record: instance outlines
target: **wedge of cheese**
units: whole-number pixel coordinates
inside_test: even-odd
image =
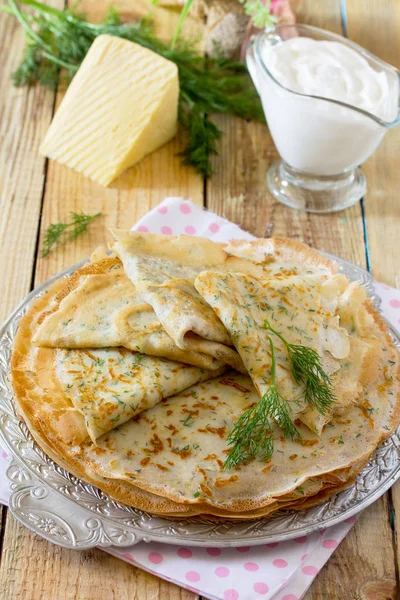
[[[179,87],[178,72],[175,64],[135,43],[108,35],[101,35],[94,41],[81,66],[73,79],[48,131],[40,149],[42,155],[65,164],[101,184],[106,186],[125,170],[168,141],[176,134]]]

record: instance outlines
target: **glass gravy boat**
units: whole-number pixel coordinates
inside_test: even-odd
[[[355,106],[321,96],[301,94],[282,85],[274,77],[263,60],[262,50],[292,38],[301,36],[319,40],[330,40],[346,45],[361,55],[375,71],[386,73],[389,82],[399,94],[400,71],[343,37],[314,27],[302,25],[284,25],[270,28],[251,39],[246,51],[246,60],[249,71],[261,99],[270,131],[281,158],[272,165],[267,174],[268,187],[274,196],[283,203],[297,209],[320,213],[338,211],[353,205],[365,194],[366,180],[360,166],[376,149],[386,132],[400,124],[399,98],[397,98],[397,115],[392,121],[388,122],[375,115]]]

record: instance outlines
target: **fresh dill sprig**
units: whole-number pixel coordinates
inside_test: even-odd
[[[194,0],[186,0],[186,1],[182,9],[178,22],[177,26],[174,33],[173,38],[171,42],[171,49],[174,49],[180,35],[183,25],[184,22],[189,12]]]
[[[192,44],[180,40],[178,29],[172,46],[168,46],[153,34],[149,17],[134,23],[121,23],[118,13],[113,9],[109,11],[105,20],[99,24],[90,23],[72,10],[61,11],[34,0],[22,0],[18,3],[14,0],[8,0],[8,4],[1,8],[14,16],[25,30],[27,42],[23,59],[13,76],[14,85],[21,86],[39,83],[53,89],[57,87],[61,70],[62,77],[68,80],[75,74],[95,38],[104,33],[135,42],[175,63],[178,68],[180,89],[179,120],[188,131],[188,142],[182,153],[184,163],[191,165],[199,172],[207,177],[211,175],[210,157],[216,153],[216,142],[222,133],[209,117],[214,113],[234,114],[243,118],[265,121],[258,95],[250,81],[245,64],[220,58],[206,58],[194,49]],[[19,9],[21,4],[29,6],[32,10],[32,14]],[[186,0],[185,15],[190,7],[190,0]]]
[[[187,109],[184,105],[180,109],[180,122],[187,127],[189,134],[189,140],[186,148],[178,155],[183,157],[182,164],[191,165],[199,172],[207,177],[211,176],[212,172],[210,157],[218,154],[217,147],[217,141],[221,136],[221,132],[216,126],[208,117],[201,105],[197,104]]]
[[[278,20],[270,14],[270,6],[271,0],[239,0],[240,3],[244,5],[244,10],[246,15],[250,16],[253,23],[256,28],[262,29],[274,25]]]
[[[243,413],[228,436],[228,445],[233,446],[228,455],[224,465],[224,469],[230,469],[236,467],[245,462],[255,459],[265,461],[272,457],[274,449],[273,427],[272,422],[276,421],[283,430],[285,437],[295,440],[301,439],[300,433],[292,421],[292,414],[289,402],[279,392],[275,384],[276,376],[276,357],[274,343],[269,335],[269,340],[271,352],[271,382],[267,390],[258,403]]]
[[[292,413],[289,401],[282,396],[276,386],[276,356],[274,343],[272,337],[268,334],[271,353],[271,379],[269,387],[258,403],[243,413],[228,436],[228,445],[233,446],[228,455],[224,465],[224,469],[230,469],[255,458],[261,461],[271,458],[274,448],[272,421],[275,421],[281,428],[286,438],[294,440],[300,440],[302,436],[292,421]],[[291,362],[291,370],[293,378],[298,385],[304,386],[304,397],[307,403],[314,407],[323,415],[331,407],[335,399],[330,378],[323,369],[319,355],[314,349],[301,345],[289,343],[280,333],[271,326],[269,322],[265,320],[264,329],[276,336],[283,342]]]
[[[304,385],[304,397],[307,403],[316,408],[321,414],[325,414],[331,407],[335,400],[331,380],[322,367],[320,356],[314,349],[302,345],[289,343],[279,332],[272,328],[269,322],[265,320],[264,327],[279,338],[285,346],[291,363],[291,370],[293,378],[298,385]]]
[[[56,245],[67,229],[72,228],[68,239],[73,240],[82,233],[87,230],[89,223],[94,219],[103,213],[97,213],[93,215],[87,215],[83,213],[79,213],[71,212],[71,222],[67,223],[56,223],[49,226],[45,233],[42,246],[41,257],[46,257],[50,252],[54,245]]]

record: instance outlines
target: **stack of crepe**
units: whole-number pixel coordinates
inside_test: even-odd
[[[37,442],[56,462],[84,480],[99,487],[116,500],[154,514],[175,517],[205,515],[228,519],[248,519],[262,517],[280,509],[302,509],[321,502],[351,483],[378,445],[398,426],[400,410],[399,357],[382,319],[371,306],[361,285],[349,282],[330,260],[305,245],[286,239],[236,241],[222,245],[201,238],[165,236],[116,230],[111,254],[96,250],[90,261],[69,277],[57,280],[28,310],[19,325],[12,356],[12,378],[18,410]],[[270,386],[272,358],[265,325],[266,319],[290,344],[302,344],[316,351],[332,385],[335,401],[324,413],[305,401],[304,385],[294,379],[283,342],[276,336],[276,385],[291,407],[290,416],[301,437],[286,438],[277,419],[273,429],[274,451],[270,458],[247,460],[229,469],[223,466],[230,451],[227,438],[243,412],[257,404]]]

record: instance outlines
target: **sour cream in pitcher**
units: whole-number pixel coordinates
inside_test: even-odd
[[[278,150],[284,161],[293,168],[306,173],[328,176],[341,173],[362,163],[378,146],[389,124],[396,119],[398,111],[399,83],[394,72],[377,64],[370,64],[362,54],[339,42],[313,39],[306,37],[293,37],[273,44],[264,44],[259,48],[261,60],[268,73],[258,78],[258,86],[270,130]],[[337,103],[343,103],[365,112],[366,114]],[[329,99],[335,102],[327,102],[320,99]],[[381,123],[370,116],[378,117]]]

